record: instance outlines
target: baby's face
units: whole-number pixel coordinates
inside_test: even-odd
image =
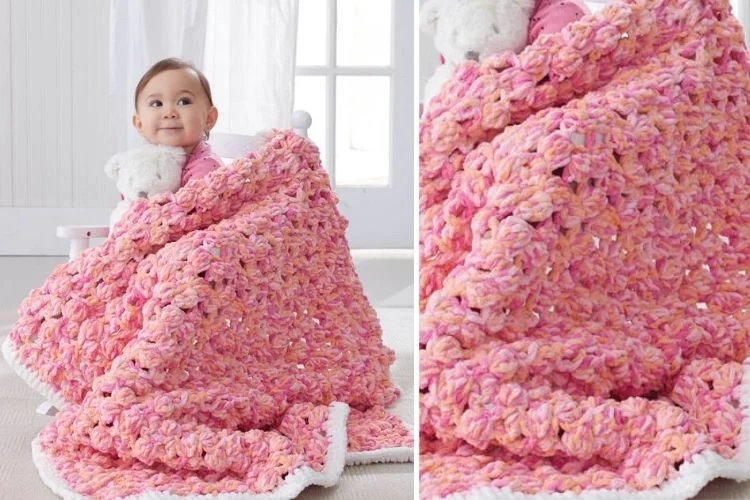
[[[133,123],[143,137],[153,144],[184,147],[189,151],[203,138],[203,134],[211,129],[215,123],[217,116],[216,108],[211,106],[196,74],[188,69],[176,69],[161,72],[152,78],[143,89],[138,97],[136,111]]]

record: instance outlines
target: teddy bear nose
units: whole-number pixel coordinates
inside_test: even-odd
[[[138,192],[138,197],[141,198],[147,198],[147,192],[143,191],[139,191],[141,192]]]
[[[467,59],[471,59],[477,61],[478,61],[479,53],[476,51],[467,51],[465,54],[465,58]]]

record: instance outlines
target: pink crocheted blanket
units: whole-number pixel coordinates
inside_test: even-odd
[[[590,499],[687,498],[716,476],[750,478],[750,216],[750,63],[739,23],[731,16],[729,0],[631,0],[614,4],[555,35],[542,37],[518,55],[504,54],[480,64],[463,64],[427,111],[420,128],[421,221],[420,422],[420,487],[423,498],[459,494],[464,498],[564,498],[559,492],[573,492]]]
[[[345,463],[409,460],[413,441],[404,423],[384,410],[399,397],[388,376],[395,353],[383,345],[377,316],[365,298],[351,260],[344,232],[347,223],[336,210],[336,200],[314,144],[288,131],[274,135],[260,151],[190,183],[176,192],[136,202],[103,245],[56,269],[21,305],[19,317],[2,349],[7,360],[28,383],[62,409],[32,443],[34,461],[44,482],[59,496],[81,498],[171,498],[182,497],[238,498],[230,493],[244,493],[243,498],[291,498],[309,484],[335,484]]]

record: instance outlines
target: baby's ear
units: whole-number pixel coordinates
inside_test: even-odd
[[[117,181],[119,175],[119,171],[121,166],[120,155],[116,154],[111,157],[108,161],[105,166],[105,174],[116,181]]]
[[[420,9],[420,29],[424,32],[430,35],[434,35],[436,32],[439,15],[440,0],[429,0],[424,3]]]

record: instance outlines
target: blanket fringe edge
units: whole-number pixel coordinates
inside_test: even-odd
[[[740,405],[743,418],[740,431],[738,451],[733,459],[726,459],[711,451],[707,451],[694,456],[690,463],[686,462],[680,467],[679,476],[655,488],[639,491],[611,490],[584,490],[579,495],[572,492],[538,493],[532,495],[513,491],[506,487],[501,489],[489,486],[483,486],[449,495],[444,499],[449,500],[560,500],[568,499],[585,500],[651,500],[684,499],[695,496],[712,480],[718,478],[732,479],[739,482],[750,479],[750,356],[743,361],[743,377],[740,386]]]
[[[295,498],[306,486],[317,485],[328,487],[336,484],[344,468],[347,442],[346,433],[346,424],[350,407],[345,403],[336,402],[329,405],[330,413],[327,425],[327,431],[331,441],[329,445],[327,462],[322,472],[317,472],[307,466],[302,467],[290,475],[275,489],[269,492],[256,494],[246,493],[227,493],[219,495],[174,495],[169,493],[151,491],[125,497],[125,500],[204,500],[208,499],[221,500],[277,500]],[[37,436],[32,442],[32,458],[42,480],[52,492],[68,500],[82,500],[87,498],[71,490],[57,472],[51,460],[42,450]]]

